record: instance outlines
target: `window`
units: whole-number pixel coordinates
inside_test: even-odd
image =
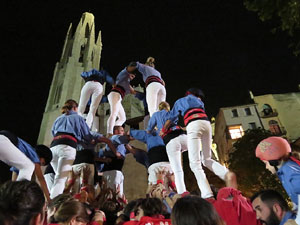
[[[245,108],[244,110],[245,112],[246,117],[247,116],[252,115],[250,108]]]
[[[282,134],[282,132],[279,125],[277,121],[273,120],[270,120],[269,123],[269,128],[272,134],[276,135],[281,134]]]
[[[254,122],[250,123],[249,124],[249,129],[256,129],[257,127],[256,128],[256,123]]]
[[[232,112],[232,117],[238,117],[238,114],[237,109],[233,109]]]
[[[272,107],[268,104],[264,104],[263,107],[263,112],[265,116],[267,116],[273,113]]]
[[[231,139],[236,139],[241,138],[244,134],[244,133],[243,129],[241,125],[235,125],[237,126],[232,126],[228,127],[229,131],[229,132]]]

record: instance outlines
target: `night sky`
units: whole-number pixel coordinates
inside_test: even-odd
[[[95,17],[96,35],[101,29],[103,47],[100,65],[114,77],[131,61],[137,61],[144,62],[148,56],[153,56],[156,60],[156,67],[161,73],[166,84],[167,94],[167,101],[173,104],[175,100],[183,96],[186,89],[190,87],[200,87],[206,95],[205,102],[207,112],[210,117],[216,115],[219,108],[249,103],[248,89],[257,95],[298,91],[300,66],[299,61],[288,47],[289,41],[286,35],[282,33],[274,35],[269,30],[273,27],[270,22],[262,23],[255,13],[247,11],[241,1],[228,0],[224,1],[199,0],[169,1],[115,0],[103,1],[20,1],[6,0],[1,3],[2,13],[1,18],[1,93],[1,116],[0,129],[9,129],[25,140],[34,145],[37,139],[44,109],[46,104],[55,65],[59,61],[68,27],[72,22],[75,29],[83,13],[88,12],[93,13]]]

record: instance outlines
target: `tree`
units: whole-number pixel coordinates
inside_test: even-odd
[[[237,141],[233,146],[234,150],[229,156],[229,169],[236,173],[238,181],[239,188],[243,194],[249,197],[255,193],[263,189],[271,189],[279,191],[285,198],[289,198],[288,197],[277,176],[272,174],[265,168],[265,164],[259,159],[255,157],[255,150],[260,141],[268,137],[272,136],[270,132],[260,128],[259,129],[247,130],[244,136]]]
[[[300,0],[244,0],[244,4],[246,8],[250,11],[256,12],[262,21],[270,21],[275,25],[271,31],[274,33],[280,30],[287,33],[291,40],[289,47],[293,48],[294,55],[299,55],[300,51]]]

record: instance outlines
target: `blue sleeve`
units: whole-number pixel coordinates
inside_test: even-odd
[[[125,157],[127,150],[124,144],[120,144],[122,145],[118,145],[116,149],[118,153],[119,152],[123,157]]]
[[[103,70],[101,70],[101,73],[104,75],[106,82],[112,85],[116,82],[114,80],[107,71]]]
[[[300,193],[300,172],[298,168],[299,167],[297,164],[297,170],[293,171],[290,178],[290,183],[294,193],[296,193],[298,196]],[[299,206],[299,203],[298,204]]]
[[[148,122],[147,131],[152,132],[150,131],[154,131],[153,130],[157,124],[155,113],[154,113]]]
[[[39,157],[36,152],[34,148],[29,144],[23,140],[19,138],[18,137],[19,142],[18,143],[18,149],[19,149],[34,163],[40,163],[40,161]]]
[[[80,129],[79,127],[81,139],[84,139],[86,141],[91,141],[93,137],[93,136],[90,132],[90,130],[84,119],[80,116],[79,115],[80,119],[79,117],[79,123]]]
[[[86,78],[87,78],[94,74],[100,75],[100,72],[98,70],[94,69],[91,69],[93,70],[83,72],[81,73],[81,77]]]
[[[124,144],[128,144],[129,142],[129,141],[126,135],[114,135],[111,137],[111,141],[115,144],[119,144],[117,145]]]
[[[137,140],[138,140],[144,143],[147,143],[147,132],[144,130],[130,130],[130,136]]]
[[[178,117],[180,113],[180,111],[179,100],[177,100],[174,105],[172,109],[169,113],[168,116],[168,120],[175,121]]]
[[[127,81],[129,77],[129,73],[127,72],[126,68],[124,69],[118,74],[117,78],[117,82],[120,83],[124,81]]]
[[[145,74],[146,72],[146,65],[145,65],[141,63],[137,62],[137,68],[140,73]]]

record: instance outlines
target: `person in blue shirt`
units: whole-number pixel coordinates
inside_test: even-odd
[[[65,183],[67,179],[69,171],[73,168],[71,167],[75,159],[76,154],[77,142],[104,142],[108,144],[113,152],[116,153],[116,149],[109,139],[102,137],[96,136],[91,133],[89,128],[83,117],[77,114],[78,105],[76,101],[71,99],[66,101],[65,105],[62,108],[62,112],[63,114],[56,119],[52,127],[53,140],[50,147],[53,157],[51,164],[55,173],[54,183],[51,189],[50,197],[53,198],[62,193],[64,189]]]
[[[86,118],[86,122],[91,130],[92,126],[92,123],[98,107],[101,101],[103,93],[103,86],[104,82],[106,82],[112,85],[114,84],[114,80],[105,70],[101,70],[99,71],[95,69],[91,69],[93,70],[83,72],[82,71],[81,76],[85,81],[85,83],[81,90],[81,92],[78,109],[78,114],[82,117],[84,113],[88,102],[91,96],[91,105],[90,103],[89,111]]]
[[[288,209],[290,208],[289,207],[286,201],[277,191],[273,190],[263,190],[261,191],[256,193],[249,199],[251,200],[253,209],[256,213],[257,219],[258,219],[263,223],[261,224],[272,225],[283,225],[289,220],[293,220],[296,218],[296,214]]]
[[[173,172],[171,168],[166,150],[166,147],[162,139],[159,135],[157,131],[153,131],[149,133],[144,130],[137,130],[131,129],[130,132],[130,136],[135,139],[144,143],[147,145],[147,154],[149,161],[148,174],[148,184],[151,185],[156,184],[157,180],[157,176],[156,175],[158,171],[163,171],[171,175]]]
[[[279,137],[270,137],[261,141],[258,145],[256,149],[256,156],[266,164],[266,168],[272,173],[277,175],[287,193],[291,199],[294,205],[294,209],[298,209],[298,197],[300,194],[300,153],[292,150],[290,145],[286,139]]]
[[[187,136],[185,132],[179,125],[177,125],[178,120],[179,119],[175,118],[170,125],[167,131],[164,131],[164,125],[170,117],[170,105],[166,102],[161,102],[159,105],[159,111],[155,112],[148,122],[147,132],[152,132],[156,127],[160,133],[161,132],[164,143],[165,143],[167,152],[171,167],[174,173],[175,178],[175,182],[178,194],[181,194],[187,191],[185,186],[184,179],[184,174],[183,169],[181,165],[181,153],[187,150]]]
[[[195,88],[191,88],[186,91],[186,96],[177,100],[169,114],[169,120],[167,120],[161,132],[167,132],[171,124],[178,119],[178,116],[182,116],[186,127],[187,137],[187,142],[189,163],[190,167],[194,174],[196,178],[198,186],[201,191],[201,198],[209,198],[213,197],[213,193],[211,189],[203,169],[202,164],[213,172],[222,179],[226,181],[226,174],[228,173],[228,169],[216,161],[211,158],[212,130],[210,122],[205,112],[204,104],[202,100],[204,97],[202,90]],[[176,176],[175,181],[176,183]]]
[[[98,172],[102,173],[102,177],[107,180],[107,186],[119,192],[119,196],[123,198],[123,185],[124,177],[122,171],[125,159],[125,155],[129,153],[128,149],[129,137],[125,134],[123,126],[114,126],[113,131],[113,135],[110,139],[116,151],[115,155],[110,146],[106,146],[104,151],[100,149],[99,157],[103,158],[110,159],[110,162],[98,164]]]
[[[17,180],[17,181],[25,179],[27,180],[31,180],[33,173],[38,180],[48,202],[50,201],[49,191],[46,184],[41,167],[49,164],[52,158],[52,154],[50,150],[47,146],[43,145],[38,145],[34,148],[28,143],[11,132],[10,131],[2,130],[0,133],[0,160],[11,166],[12,176],[13,181]]]
[[[126,115],[124,109],[122,105],[122,100],[125,96],[126,95],[130,93],[135,94],[135,90],[131,87],[130,82],[132,80],[136,77],[134,73],[128,71],[133,71],[133,68],[128,66],[128,67],[124,68],[117,76],[115,85],[108,96],[108,101],[110,105],[110,115],[107,121],[107,136],[110,137],[113,135],[113,130],[114,126],[122,126],[123,124],[126,120]]]
[[[160,72],[155,69],[155,59],[152,57],[148,57],[148,58],[145,64],[144,64],[137,62],[131,62],[130,65],[134,67],[142,74],[146,89],[146,99],[148,107],[148,109],[150,117],[152,116],[154,112],[158,111],[158,107],[159,103],[166,100],[166,93],[165,84],[161,76]]]

